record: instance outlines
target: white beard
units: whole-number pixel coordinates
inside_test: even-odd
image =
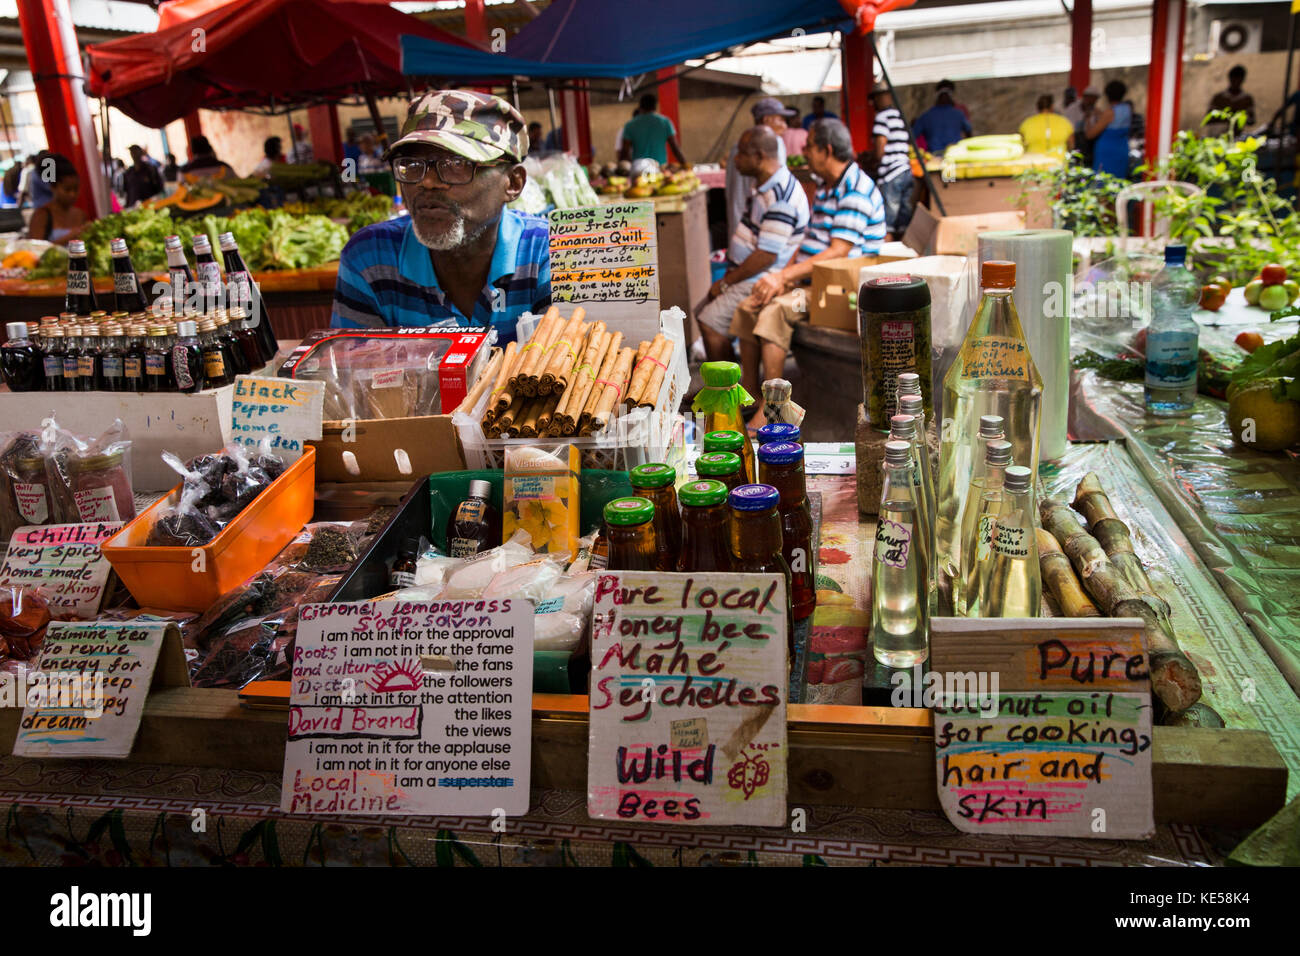
[[[454,249],[462,245],[466,239],[464,218],[457,216],[451,226],[440,235],[434,236],[423,234],[418,221],[413,219],[413,228],[417,239],[424,247],[437,251],[446,251]]]

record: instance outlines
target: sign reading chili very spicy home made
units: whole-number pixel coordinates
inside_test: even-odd
[[[588,787],[588,812],[592,817],[671,824],[776,826],[786,823],[787,760],[786,711],[788,689],[786,587],[781,575],[624,572],[602,574],[597,581],[593,630]]]
[[[990,834],[1033,834],[1116,839],[1143,839],[1154,831],[1151,772],[1152,717],[1149,673],[1140,620],[1058,620],[936,619],[932,622],[930,672],[925,679],[929,699],[916,702],[933,708],[938,793],[949,822],[964,832]]]

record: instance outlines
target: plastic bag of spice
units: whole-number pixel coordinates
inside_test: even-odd
[[[74,520],[82,522],[129,521],[136,516],[131,475],[131,442],[124,424],[118,419],[101,435],[85,444],[77,440],[66,458],[66,478],[69,491],[77,516]],[[61,463],[57,455],[52,459],[56,467]]]
[[[198,503],[206,494],[207,486],[200,481],[182,488],[179,502],[173,507],[164,510],[151,527],[146,542],[146,546],[178,547],[193,548],[208,544],[218,534],[220,530]]]
[[[18,527],[51,524],[58,520],[46,470],[45,459],[41,452],[39,432],[21,431],[0,435],[0,492],[0,537],[7,541]]]

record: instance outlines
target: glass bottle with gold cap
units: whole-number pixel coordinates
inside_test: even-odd
[[[676,470],[668,465],[660,463],[650,463],[635,466],[628,475],[635,494],[652,502],[655,506],[654,528],[659,559],[659,570],[670,571],[674,569],[682,543],[682,531],[675,488]]]
[[[939,478],[937,484],[936,552],[941,573],[950,580],[961,574],[961,506],[969,488],[976,453],[983,450],[978,435],[982,415],[1001,415],[1006,439],[1012,443],[1014,460],[1031,470],[1031,485],[1037,473],[1040,413],[1044,382],[1033,361],[1013,300],[1016,268],[1013,262],[990,260],[980,266],[983,296],[956,358],[944,381],[943,417],[947,420],[942,430]]]
[[[101,328],[100,364],[102,377],[101,381],[103,390],[113,392],[125,391],[124,368],[124,339],[122,327],[111,322]]]
[[[168,392],[176,390],[172,371],[172,359],[169,345],[166,325],[160,323],[149,327],[143,355],[144,361],[144,370],[145,390],[149,392]]]
[[[44,376],[44,391],[59,392],[69,390],[64,375],[64,364],[65,342],[63,329],[55,323],[45,326],[42,330],[42,341]]]
[[[659,571],[659,557],[653,523],[655,515],[654,504],[645,498],[637,497],[625,497],[612,500],[605,505],[604,514],[608,535],[608,571]]]
[[[147,334],[147,326],[142,323],[129,325],[127,332],[123,356],[124,374],[124,391],[143,392],[146,388],[144,367],[145,361],[145,341]]]
[[[233,360],[226,345],[217,337],[217,327],[213,318],[205,318],[198,323],[199,340],[204,372],[207,382],[207,387],[216,388],[232,383],[234,379]]]
[[[733,362],[704,362],[700,368],[704,384],[693,400],[691,409],[704,418],[700,425],[706,433],[721,430],[734,431],[744,438],[748,434],[746,422],[740,408],[754,404],[754,398],[740,385],[742,374],[740,366]],[[743,458],[747,480],[754,481],[757,474],[756,462],[753,448],[747,437],[740,449],[704,449],[738,451]]]
[[[733,570],[729,536],[730,513],[727,505],[728,489],[720,480],[701,480],[686,483],[679,492],[682,521],[682,545],[677,557],[676,570],[682,572],[728,572]]]
[[[65,391],[84,391],[83,384],[79,379],[80,369],[81,343],[81,327],[77,324],[72,324],[64,327],[65,346],[63,356]]]
[[[727,487],[728,493],[746,482],[743,470],[743,463],[739,455],[729,452],[711,452],[700,455],[696,460],[695,465],[697,476],[701,479],[715,479],[720,481]]]

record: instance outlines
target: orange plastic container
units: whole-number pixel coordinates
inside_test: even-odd
[[[303,455],[257,497],[209,543],[196,548],[145,546],[150,530],[162,510],[180,501],[181,484],[102,544],[102,552],[140,606],[169,610],[204,611],[224,595],[257,574],[295,537],[312,516],[314,505],[315,449],[307,445]]]

